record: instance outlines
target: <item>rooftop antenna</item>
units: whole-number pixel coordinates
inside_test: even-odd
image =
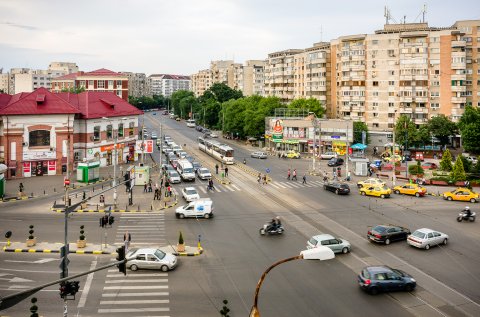
[[[390,11],[386,5],[384,8],[384,16],[386,19],[386,24],[388,25],[390,21],[392,21],[396,24],[398,24],[398,23],[392,16],[390,12]]]
[[[320,28],[320,42],[323,42],[323,25],[321,25]]]
[[[425,3],[423,9],[422,14],[423,18],[422,19],[423,21],[421,22],[425,23],[425,16],[427,12],[427,6]]]

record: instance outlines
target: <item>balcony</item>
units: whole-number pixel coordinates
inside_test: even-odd
[[[451,65],[451,69],[454,70],[465,70],[466,68],[466,63],[452,63]]]
[[[461,103],[466,103],[466,97],[452,97],[451,102],[456,104]]]
[[[451,86],[452,93],[453,92],[466,92],[466,86],[460,86],[454,85],[456,86]]]
[[[410,114],[413,113],[413,109],[409,107],[400,107],[399,109],[399,113],[406,113]]]
[[[466,41],[452,41],[451,43],[451,47],[453,48],[458,47],[465,47],[466,45]]]
[[[428,98],[426,97],[415,97],[414,100],[415,102],[420,103],[424,103],[428,102]]]
[[[415,124],[425,124],[427,122],[427,118],[423,118],[417,119],[419,118],[415,118],[414,121]]]
[[[428,111],[428,109],[423,107],[416,107],[415,109],[415,113],[427,113]]]
[[[451,80],[466,80],[467,77],[466,74],[452,74],[451,76]]]
[[[408,96],[400,96],[400,102],[409,102],[409,103],[413,102],[413,98]]]

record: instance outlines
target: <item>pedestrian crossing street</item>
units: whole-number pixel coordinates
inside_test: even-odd
[[[169,299],[168,272],[162,272],[154,270],[141,270],[134,272],[127,269],[127,276],[119,273],[116,267],[108,270],[98,308],[98,316],[131,316],[170,317]],[[123,238],[126,231],[131,234],[131,241],[130,248],[135,247],[157,247],[164,246],[169,244],[165,237],[165,226],[164,211],[158,213],[138,214],[121,214],[115,242],[116,246],[123,244]]]

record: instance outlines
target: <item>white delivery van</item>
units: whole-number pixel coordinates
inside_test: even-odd
[[[185,159],[179,159],[177,165],[177,170],[181,177],[183,181],[195,181],[195,171],[192,164],[187,160]]]
[[[213,201],[209,198],[202,198],[197,200],[193,201],[186,205],[178,207],[176,210],[176,217],[182,219],[186,217],[200,217],[209,218],[213,217]]]

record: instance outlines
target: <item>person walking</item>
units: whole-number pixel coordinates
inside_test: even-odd
[[[263,185],[266,185],[267,183],[267,176],[268,175],[264,174],[263,179]]]
[[[146,182],[144,185],[144,193],[146,193],[148,188],[148,184]]]
[[[124,240],[123,240],[126,247],[128,248],[130,244],[131,240],[131,235],[127,230],[124,235],[124,239],[123,237]]]
[[[160,200],[159,193],[159,188],[157,182],[155,185],[154,196],[154,200],[158,200],[156,199]]]
[[[306,180],[306,173],[304,173],[302,180],[303,178],[302,183],[302,184],[306,184],[307,183]]]
[[[153,181],[149,180],[148,187],[148,192],[152,192],[152,182]]]
[[[225,167],[225,177],[228,177],[228,167]]]
[[[24,187],[23,183],[21,182],[19,185],[19,192],[22,193],[23,193]]]
[[[287,180],[290,180],[291,174],[291,172],[290,167],[287,172]]]
[[[260,172],[257,177],[257,181],[260,185],[261,183],[261,181],[262,177]]]
[[[297,181],[297,172],[295,168],[293,171],[292,181],[293,180]]]
[[[215,172],[218,176],[218,171],[219,167],[217,163],[215,166]]]

